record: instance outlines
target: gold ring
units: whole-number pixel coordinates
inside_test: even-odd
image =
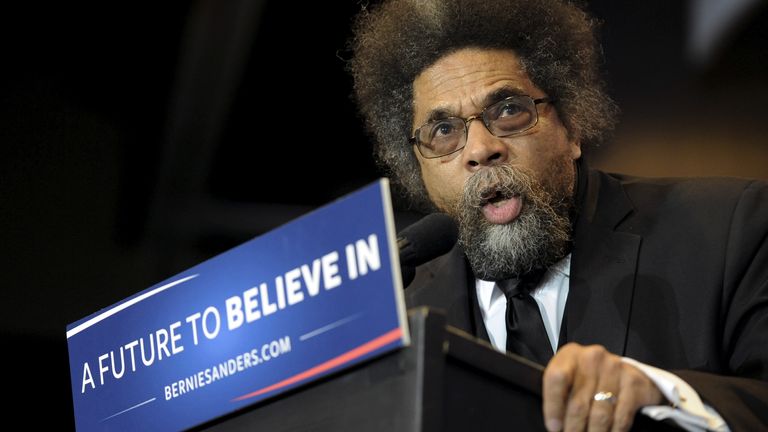
[[[601,391],[596,393],[592,398],[596,401],[603,401],[608,402],[612,404],[615,404],[617,400],[617,396],[615,395],[611,392],[605,392]]]

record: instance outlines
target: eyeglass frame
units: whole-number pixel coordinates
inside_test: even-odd
[[[462,150],[466,147],[468,135],[469,123],[476,119],[480,119],[488,132],[493,136],[503,138],[516,135],[531,129],[537,124],[539,115],[537,105],[543,103],[555,103],[556,99],[551,98],[547,96],[535,99],[528,95],[514,95],[506,97],[483,108],[479,113],[466,117],[452,116],[441,119],[428,121],[414,130],[413,134],[409,139],[410,145],[415,145],[420,154],[426,159],[435,159],[453,154]],[[534,120],[528,126],[505,135],[498,135],[494,134],[484,116],[488,109],[509,100],[523,97],[529,100],[533,103]],[[429,156],[425,155],[421,148],[424,143],[418,137],[422,128],[438,121],[444,121],[453,118],[462,120],[464,124],[464,143],[460,146],[448,153],[435,156]]]

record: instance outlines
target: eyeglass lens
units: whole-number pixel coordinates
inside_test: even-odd
[[[500,137],[508,136],[529,129],[537,122],[535,103],[530,97],[522,96],[512,96],[485,108],[479,116],[472,116],[466,119],[451,117],[431,122],[420,127],[416,132],[419,149],[424,157],[440,157],[460,150],[464,145],[468,123],[475,119],[481,119],[488,130],[494,135]]]

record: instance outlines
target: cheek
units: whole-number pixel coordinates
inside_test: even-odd
[[[576,143],[569,141],[564,132],[560,131],[548,136],[542,137],[542,140],[533,143],[520,162],[540,175],[551,172],[554,166],[562,166],[564,161],[572,161],[576,159],[580,156],[580,147]]]
[[[421,175],[424,184],[431,200],[437,204],[437,198],[439,195],[439,189],[440,183],[437,178],[435,171],[428,163],[425,163],[421,158],[419,160]]]
[[[461,194],[463,187],[463,177],[457,173],[453,173],[448,166],[442,165],[434,165],[420,161],[422,177],[430,198],[435,205],[440,209],[444,211],[451,211],[454,204]]]

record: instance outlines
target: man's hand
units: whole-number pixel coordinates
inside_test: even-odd
[[[546,367],[543,378],[543,408],[545,424],[549,431],[626,431],[630,429],[637,410],[643,406],[661,404],[664,399],[657,386],[638,369],[621,361],[620,357],[609,352],[600,345],[584,346],[572,343],[564,346],[559,350]],[[610,397],[606,400],[594,400],[597,393]]]

